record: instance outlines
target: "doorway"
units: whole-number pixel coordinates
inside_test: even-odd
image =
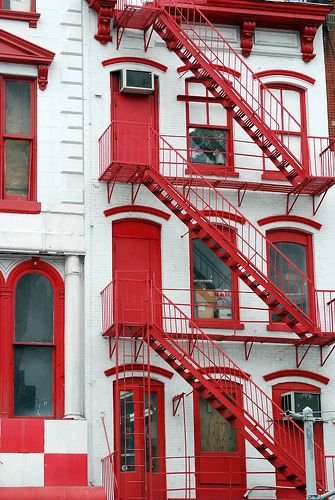
[[[157,325],[161,325],[161,308],[159,294],[151,292],[150,283],[154,283],[157,289],[161,290],[161,259],[160,236],[160,225],[151,222],[137,219],[125,219],[113,223],[112,230],[113,243],[112,247],[114,293],[114,309],[117,322],[126,325],[142,325],[151,320],[150,314],[154,314],[154,318]]]
[[[119,451],[116,462],[117,472],[119,479],[119,500],[166,500],[165,447],[164,408],[164,386],[161,382],[151,379],[134,377],[123,379],[114,383],[114,402],[115,446]]]
[[[215,500],[222,498],[229,500],[240,500],[246,490],[246,474],[245,441],[241,432],[226,419],[204,399],[194,392],[194,416],[196,464],[196,478],[197,500]],[[236,400],[242,405],[242,390],[238,384],[232,384],[229,388],[225,383],[225,391],[227,396]]]

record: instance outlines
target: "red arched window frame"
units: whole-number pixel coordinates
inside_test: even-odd
[[[309,315],[314,322],[315,320],[315,308],[314,285],[314,270],[313,247],[313,243],[312,234],[294,229],[285,229],[281,228],[267,231],[267,240],[273,244],[286,242],[295,243],[301,245],[305,248],[306,262],[306,275],[309,279],[308,294]],[[279,331],[291,331],[288,326],[283,323],[272,321],[270,312],[268,330]],[[270,252],[268,246],[268,259],[270,259]]]
[[[193,320],[201,327],[208,327],[224,329],[242,329],[245,327],[240,323],[239,306],[238,277],[234,272],[230,271],[231,281],[231,304],[232,318],[215,318],[207,317],[203,318],[196,316],[196,288],[194,285],[194,268],[193,245],[194,240],[198,239],[197,232],[190,232],[190,273],[191,293],[192,315]],[[221,229],[225,228],[230,241],[236,244],[236,236],[235,229],[228,226],[215,225]],[[209,290],[205,289],[204,292],[211,292],[212,296],[210,299],[215,306],[220,300],[220,294],[221,290]],[[213,306],[209,306],[209,310]]]
[[[298,157],[303,165],[308,169],[308,162],[309,154],[308,150],[307,129],[306,95],[305,89],[291,84],[283,83],[268,83],[265,88],[276,91],[276,96],[283,106],[288,112],[291,112],[290,107],[286,104],[284,94],[285,90],[295,92],[299,95],[300,115],[296,117],[297,121],[300,122],[301,127],[301,131],[289,131],[290,136],[300,138],[300,158]],[[284,180],[283,176],[274,166],[270,169],[266,168],[266,159],[264,156],[263,161],[263,171],[262,178],[272,180],[270,179]],[[285,132],[288,133],[283,126],[283,130],[277,131],[278,135],[283,134],[285,144]],[[278,116],[279,123],[284,123],[284,116]]]
[[[53,414],[49,416],[36,416],[22,417],[18,415],[19,418],[55,418],[59,419],[64,417],[64,282],[57,270],[48,263],[33,258],[18,265],[17,265],[9,275],[6,285],[3,289],[2,298],[3,315],[2,326],[3,335],[1,337],[0,344],[2,352],[2,359],[7,359],[6,363],[1,363],[0,370],[1,378],[2,382],[1,386],[0,415],[14,417],[14,355],[15,335],[15,311],[16,289],[17,284],[22,277],[28,274],[38,274],[43,276],[49,280],[53,290],[53,331],[54,335],[53,342],[49,344],[53,349],[53,382],[52,386],[53,394]]]

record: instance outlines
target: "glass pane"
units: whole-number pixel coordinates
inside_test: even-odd
[[[21,82],[8,80],[5,82],[6,98],[6,134],[23,135],[30,135],[31,131],[31,84],[28,82]]]
[[[193,285],[195,292],[195,316],[201,318],[207,318],[232,319],[232,273],[229,267],[222,262],[214,252],[212,252],[204,242],[199,239],[192,239],[193,263]]]
[[[149,411],[148,398],[148,393],[145,393],[145,408],[144,412],[145,424],[146,446],[146,468],[147,472],[158,472],[159,467],[158,452],[158,426],[157,403],[157,393],[150,393],[150,409]],[[152,466],[150,467],[150,457]]]
[[[216,410],[204,399],[200,397],[200,421],[201,443],[201,451],[210,452],[237,452],[237,440],[236,429]]]
[[[20,196],[28,196],[29,176],[30,166],[31,144],[29,140],[17,140],[7,139],[5,142],[5,192],[7,195]]]
[[[18,342],[53,342],[53,289],[49,280],[45,277],[38,274],[25,274],[19,281],[16,288],[15,325],[15,340]]]
[[[31,9],[31,0],[4,0],[4,8],[12,10],[19,11],[29,12]]]
[[[135,471],[135,425],[134,402],[134,396],[133,391],[128,391],[120,391],[120,433],[121,465],[121,471],[125,472],[128,471]]]
[[[37,347],[15,346],[14,351],[14,414],[17,416],[53,416],[53,362],[52,358],[53,352],[53,347]]]
[[[207,118],[206,103],[204,102],[189,102],[189,122],[195,124],[203,125],[207,125]]]
[[[190,141],[191,159],[193,163],[225,165],[226,161],[226,139],[227,131],[218,129],[193,128],[189,130]]]
[[[270,277],[276,284],[280,288],[286,293],[293,302],[301,308],[304,312],[308,313],[309,308],[308,299],[308,290],[307,283],[302,275],[296,270],[271,247],[270,254],[270,262],[271,268],[270,273]],[[278,242],[274,244],[279,250],[305,274],[306,272],[306,247],[297,243],[285,242]],[[280,319],[277,315],[273,314],[272,317],[273,321],[279,321]]]
[[[218,126],[222,127],[227,125],[227,110],[220,104],[215,103],[215,104],[210,103],[208,104],[209,114],[209,124],[212,126]]]

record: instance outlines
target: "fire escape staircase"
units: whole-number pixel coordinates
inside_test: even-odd
[[[264,155],[269,158],[286,179],[293,187],[292,192],[315,194],[319,195],[327,191],[335,182],[335,177],[311,176],[307,165],[303,165],[290,149],[292,139],[297,132],[302,133],[301,126],[296,119],[255,75],[196,5],[190,0],[180,6],[173,0],[162,6],[158,3],[146,3],[141,6],[125,4],[121,6],[122,10],[116,11],[115,24],[118,30],[123,32],[125,28],[139,28],[147,32],[151,21],[152,27],[165,42],[168,48],[176,53],[184,65],[185,69],[190,71],[221,103],[226,109],[231,111],[233,118],[259,147]],[[156,6],[156,12],[152,9]]]
[[[195,186],[193,181],[185,177],[185,184],[180,188],[180,177],[162,176],[153,166],[148,166],[143,175],[142,183],[170,210],[200,239],[261,299],[265,302],[271,311],[279,316],[302,341],[308,341],[315,333],[315,326],[311,318],[294,303],[289,297],[290,293],[294,294],[296,290],[308,286],[310,293],[314,293],[313,286],[308,277],[267,240],[264,235],[217,190],[197,171],[196,176],[200,186]],[[178,151],[174,150],[164,138],[159,137],[160,145],[160,151],[163,156],[169,154],[171,163],[179,166],[184,163],[186,169],[188,164]],[[289,284],[281,270],[271,266],[268,256],[271,248],[274,263],[280,262],[291,279]],[[233,244],[227,233],[227,229],[236,227],[236,244]],[[290,288],[284,292],[277,284],[285,282]],[[239,228],[236,221],[243,221]],[[216,223],[211,221],[211,217],[215,218]]]
[[[138,334],[154,351],[216,410],[244,435],[251,445],[283,476],[304,496],[305,492],[305,472],[303,463],[304,449],[303,430],[294,421],[285,421],[282,409],[274,403],[268,395],[223,351],[221,347],[208,336],[177,306],[160,290],[148,281],[148,298],[150,297],[151,313],[146,312],[150,309],[144,307],[143,316],[146,326]],[[117,340],[121,340],[128,327],[121,318],[127,318],[127,305],[114,313],[113,328],[104,333],[108,336],[115,336]],[[316,446],[315,450],[317,463],[323,464],[322,450]],[[242,397],[238,400],[231,394],[237,384],[242,392]],[[114,285],[116,292],[122,281],[117,279]],[[317,487],[322,491],[323,487],[321,480]]]

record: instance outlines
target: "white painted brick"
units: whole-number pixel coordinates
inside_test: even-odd
[[[23,454],[17,453],[4,453],[0,455],[1,468],[0,477],[0,487],[21,486],[44,486],[44,455],[41,453],[27,453]]]
[[[45,453],[63,453],[74,454],[87,453],[87,422],[84,420],[45,420]]]

